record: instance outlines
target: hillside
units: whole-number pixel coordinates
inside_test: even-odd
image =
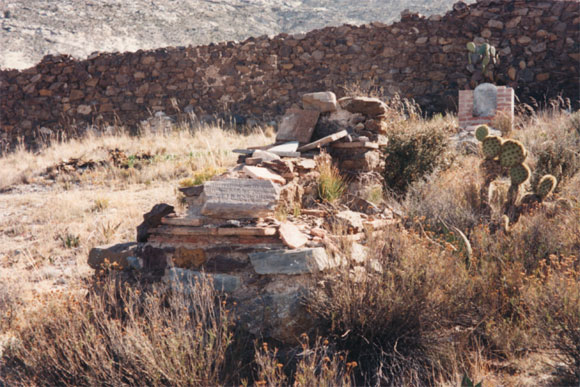
[[[444,13],[452,8],[453,0],[422,0],[418,1],[368,0],[356,3],[346,0],[202,0],[195,1],[179,0],[150,1],[138,0],[128,2],[117,0],[64,0],[56,2],[45,0],[1,0],[0,5],[0,68],[14,68],[21,69],[33,66],[46,54],[68,54],[82,59],[95,51],[131,51],[169,46],[201,45],[219,41],[242,40],[251,36],[274,35],[283,32],[291,33],[304,32],[331,25],[352,24],[358,25],[374,21],[389,23],[399,19],[402,10],[407,9],[427,15]]]

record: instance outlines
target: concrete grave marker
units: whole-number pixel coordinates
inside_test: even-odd
[[[201,196],[202,205],[201,212],[204,215],[219,218],[236,219],[264,217],[272,214],[278,202],[279,196],[279,188],[271,181],[267,180],[245,179],[226,179],[222,180],[210,181],[204,184],[204,190]]]
[[[473,117],[490,117],[495,116],[496,112],[497,104],[497,88],[495,85],[488,83],[483,83],[475,88],[473,94]]]
[[[315,110],[305,110],[294,108],[292,108],[287,110],[279,126],[276,141],[298,141],[301,143],[305,143],[309,142],[319,117],[320,113]]]

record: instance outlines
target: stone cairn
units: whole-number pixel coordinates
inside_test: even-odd
[[[380,265],[367,256],[365,244],[368,236],[396,222],[390,209],[366,201],[369,187],[382,186],[381,173],[385,166],[380,149],[387,145],[386,130],[387,106],[378,99],[362,97],[346,97],[338,100],[332,91],[304,94],[301,107],[293,105],[282,118],[274,145],[234,151],[240,154],[237,166],[205,184],[180,189],[187,204],[187,213],[178,215],[168,204],[158,204],[144,216],[144,222],[138,227],[137,242],[93,248],[89,256],[89,265],[98,271],[105,266],[137,271],[173,285],[185,285],[205,273],[211,278],[216,289],[227,293],[229,298],[236,301],[237,314],[243,327],[253,334],[290,343],[310,329],[312,322],[303,310],[302,298],[316,283],[317,274],[343,265],[359,273],[368,266],[381,271]],[[339,204],[326,202],[318,198],[319,173],[317,166],[321,161],[332,162],[346,178],[345,191]]]

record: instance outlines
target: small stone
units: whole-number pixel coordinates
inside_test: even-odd
[[[530,37],[526,36],[520,36],[517,40],[519,44],[525,45],[529,44],[532,40]]]
[[[542,82],[548,80],[550,77],[550,73],[541,73],[536,75],[536,79],[538,82]]]
[[[282,184],[282,185],[286,184],[286,180],[279,175],[274,173],[267,168],[251,166],[245,165],[242,170],[245,174],[255,179],[264,180],[269,180],[275,183]]]
[[[289,222],[285,222],[280,225],[279,230],[278,230],[281,238],[285,245],[293,249],[301,248],[308,242],[308,238],[293,224]]]
[[[494,19],[490,20],[489,20],[487,24],[490,28],[501,29],[503,29],[504,23],[498,20],[492,20]]]
[[[79,105],[77,108],[77,112],[78,114],[87,115],[91,113],[91,107],[88,105]]]
[[[364,228],[363,224],[363,220],[360,213],[348,210],[344,210],[334,215],[335,222],[344,227],[346,232],[351,233],[356,233],[362,231]]]
[[[486,28],[481,31],[481,35],[482,37],[487,39],[491,37],[492,35],[492,33],[490,29],[489,29]]]
[[[320,92],[304,94],[302,98],[302,102],[304,110],[316,110],[322,113],[329,112],[333,112],[337,110],[337,102],[336,95],[332,92],[329,91],[325,92]]]
[[[521,16],[518,16],[510,20],[506,23],[506,28],[511,29],[517,27],[521,20]]]
[[[517,71],[514,67],[510,67],[508,70],[508,75],[512,81],[516,79]]]

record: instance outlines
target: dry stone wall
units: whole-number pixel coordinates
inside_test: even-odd
[[[210,114],[231,113],[240,117],[260,120],[277,118],[305,92],[334,89],[339,98],[345,94],[342,86],[358,82],[363,88],[380,87],[386,95],[398,94],[414,98],[428,111],[456,110],[458,90],[472,88],[484,81],[480,72],[470,73],[466,67],[467,58],[466,43],[470,41],[488,42],[499,49],[501,63],[495,69],[495,84],[512,86],[520,100],[541,99],[561,93],[578,105],[580,62],[580,15],[578,1],[516,1],[484,0],[468,6],[459,1],[447,15],[426,18],[416,14],[404,14],[401,21],[389,26],[377,23],[358,27],[347,25],[316,30],[304,35],[251,38],[241,43],[227,42],[196,47],[176,47],[130,53],[97,54],[83,61],[77,61],[65,56],[47,56],[35,67],[21,71],[0,71],[0,142],[9,143],[20,137],[31,143],[43,127],[58,130],[117,122],[132,127],[159,111],[175,116],[192,112],[199,117]]]

